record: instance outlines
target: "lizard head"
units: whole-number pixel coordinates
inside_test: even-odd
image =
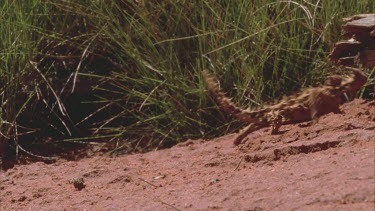
[[[345,80],[340,84],[344,87],[345,87],[345,91],[349,92],[352,91],[356,91],[360,89],[367,81],[367,77],[366,76],[363,72],[358,69],[354,68],[351,68],[352,72],[352,76]]]

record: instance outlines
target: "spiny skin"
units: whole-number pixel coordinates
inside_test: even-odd
[[[281,125],[303,122],[312,120],[317,123],[319,117],[331,112],[338,113],[340,112],[341,97],[344,93],[348,93],[357,91],[367,82],[367,78],[359,69],[352,69],[353,73],[349,76],[340,76],[336,75],[329,77],[325,85],[305,89],[292,95],[284,97],[278,103],[257,110],[243,109],[236,106],[220,89],[218,84],[215,79],[211,76],[207,70],[202,71],[204,78],[209,90],[224,111],[243,121],[250,124],[242,130],[234,141],[234,145],[239,145],[246,136],[252,132],[265,127],[271,126],[271,134],[277,134]]]

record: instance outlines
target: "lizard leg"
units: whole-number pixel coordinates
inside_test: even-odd
[[[233,144],[237,146],[237,145],[241,144],[243,139],[249,134],[265,126],[258,125],[253,123],[252,123],[250,124],[242,130],[239,133],[239,134],[234,141]]]
[[[280,124],[273,122],[271,126],[271,134],[273,135],[278,134],[279,130],[279,128],[282,126]]]
[[[277,115],[273,117],[271,121],[271,134],[273,135],[278,133],[279,131],[280,126],[281,128],[282,122],[282,117],[281,115]]]

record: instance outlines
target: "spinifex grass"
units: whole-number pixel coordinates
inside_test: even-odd
[[[36,8],[32,2],[19,3],[12,1],[1,1],[0,6],[0,59],[0,100],[1,104],[0,113],[0,151],[3,157],[7,154],[11,154],[5,152],[11,140],[16,141],[16,135],[17,131],[22,130],[17,123],[17,119],[31,100],[35,94],[29,67],[29,60],[37,51],[37,47],[40,37],[36,35],[35,30],[37,30],[36,25],[38,19],[34,15],[43,11],[44,6],[39,4]],[[24,125],[25,128],[31,125]]]
[[[220,113],[207,93],[200,74],[203,69],[209,69],[221,81],[221,85],[238,104],[258,105],[304,86],[310,85],[322,80],[330,71],[327,56],[330,49],[340,36],[341,29],[340,18],[355,14],[374,12],[374,4],[369,0],[336,2],[332,1],[249,1],[245,0],[231,1],[88,1],[34,1],[26,3],[2,3],[1,24],[3,42],[1,75],[2,117],[1,133],[11,141],[15,131],[6,128],[29,127],[26,120],[24,125],[14,126],[17,121],[17,115],[25,112],[20,108],[35,109],[37,97],[18,98],[18,93],[24,93],[23,84],[30,79],[25,76],[38,75],[38,81],[32,80],[32,85],[41,84],[47,90],[54,90],[60,95],[49,98],[49,110],[54,119],[48,118],[43,121],[63,138],[76,139],[76,134],[67,132],[85,123],[85,129],[90,129],[90,135],[81,137],[82,142],[95,138],[107,137],[109,143],[114,142],[123,148],[142,150],[171,145],[188,138],[218,135],[233,131],[236,127],[225,114]],[[92,104],[97,108],[78,118],[71,117],[73,112],[80,113],[79,107],[68,105],[61,90],[68,84],[75,84],[77,78],[95,82],[92,98],[83,99],[81,103]],[[66,116],[56,103],[61,97],[61,105],[68,108]],[[56,82],[48,86],[41,76]],[[15,12],[18,19],[9,17]],[[28,93],[36,89],[27,87]],[[14,35],[22,34],[21,39]],[[13,102],[12,106],[4,102]],[[20,9],[14,10],[17,4]]]

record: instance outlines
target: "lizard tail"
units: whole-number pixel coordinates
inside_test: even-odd
[[[217,83],[215,78],[206,70],[203,71],[203,76],[208,88],[208,89],[214,97],[216,101],[221,107],[224,111],[237,118],[242,121],[251,123],[253,121],[266,113],[266,109],[263,109],[254,111],[247,109],[246,110],[238,107],[232,102],[230,98],[226,97],[225,93],[221,91],[221,90],[218,83]]]

